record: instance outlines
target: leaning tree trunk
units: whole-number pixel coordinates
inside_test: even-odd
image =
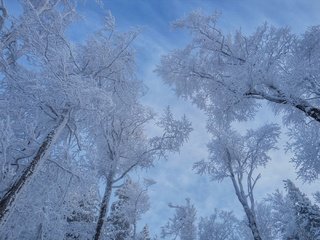
[[[253,235],[254,239],[255,240],[262,240],[262,239],[259,232],[255,216],[254,215],[250,209],[247,203],[242,203],[244,209],[248,220],[249,226],[250,229]]]
[[[30,164],[23,172],[21,175],[0,201],[0,225],[4,224],[8,218],[9,214],[14,207],[14,205],[18,198],[19,193],[28,186],[28,184],[32,178],[41,167],[44,163],[49,154],[52,147],[53,146],[65,127],[69,119],[70,109],[64,111],[58,123],[48,134],[42,143],[33,159]]]
[[[105,220],[106,217],[108,213],[109,203],[112,192],[112,186],[113,178],[111,173],[107,179],[107,181],[105,191],[101,205],[99,213],[99,216],[95,231],[94,240],[99,240],[101,237],[103,227]]]

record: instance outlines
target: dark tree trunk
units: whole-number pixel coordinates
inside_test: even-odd
[[[311,105],[306,101],[302,99],[296,98],[294,102],[293,102],[283,95],[279,89],[274,88],[272,88],[276,90],[278,94],[276,95],[269,95],[263,92],[261,92],[253,90],[246,92],[248,93],[243,94],[248,97],[261,97],[261,98],[274,103],[281,104],[285,104],[290,105],[306,114],[306,116],[307,116],[313,119],[318,122],[320,122],[320,108],[315,107]]]
[[[60,119],[56,127],[51,130],[46,137],[39,148],[35,156],[28,167],[25,169],[21,175],[0,201],[0,223],[1,225],[5,223],[10,212],[14,205],[14,204],[18,197],[18,195],[24,187],[28,185],[27,183],[31,180],[32,177],[43,163],[50,153],[51,148],[55,143],[57,139],[60,135],[67,123],[69,118],[69,110],[66,110]]]

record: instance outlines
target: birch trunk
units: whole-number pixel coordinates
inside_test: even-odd
[[[249,228],[250,228],[254,238],[254,240],[262,240],[261,236],[260,235],[256,221],[256,219],[254,215],[250,209],[249,208],[248,204],[244,203],[242,203],[244,209],[247,217],[248,219],[249,224]]]
[[[52,147],[55,143],[61,134],[67,123],[69,118],[70,109],[64,111],[58,123],[48,134],[42,143],[33,159],[30,164],[23,172],[17,181],[13,185],[0,201],[0,225],[3,225],[7,220],[11,211],[14,207],[14,205],[18,198],[21,191],[27,187],[33,176],[34,176],[44,163],[46,159],[49,155]]]
[[[112,178],[110,175],[107,180],[107,182],[104,195],[103,198],[100,209],[99,214],[98,222],[97,223],[94,238],[94,240],[99,240],[101,237],[103,227],[105,220],[106,217],[108,213],[109,203],[112,192]]]

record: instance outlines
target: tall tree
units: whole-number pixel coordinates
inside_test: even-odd
[[[1,150],[6,153],[4,163],[5,167],[9,165],[17,165],[15,177],[6,186],[0,202],[0,222],[4,223],[12,206],[17,199],[21,190],[25,189],[33,177],[44,164],[44,160],[49,156],[52,148],[66,127],[69,120],[72,104],[67,97],[68,87],[62,91],[64,81],[58,77],[66,73],[66,68],[61,68],[64,60],[71,59],[70,45],[65,41],[64,33],[68,25],[73,21],[74,15],[72,2],[58,0],[49,2],[26,1],[22,2],[23,12],[18,19],[12,18],[8,19],[12,24],[7,23],[8,28],[3,27],[0,34],[2,39],[1,52],[1,72],[3,76],[1,93],[7,117],[4,124],[11,125],[12,132],[11,136],[12,140],[17,139],[16,143],[11,141],[11,146],[6,145],[6,149]],[[28,162],[27,167],[21,168],[20,159]],[[69,66],[75,66],[71,60]]]
[[[125,240],[130,238],[132,231],[132,226],[128,215],[126,211],[130,201],[130,197],[127,193],[125,188],[128,186],[124,186],[124,189],[120,189],[116,191],[115,195],[118,199],[111,205],[111,211],[106,223],[107,225],[107,231],[106,236],[108,239],[115,240]],[[128,184],[127,182],[126,185]]]
[[[289,199],[288,196],[284,196],[278,189],[276,192],[268,196],[266,200],[267,204],[269,204],[271,208],[271,218],[273,222],[273,228],[276,233],[277,237],[281,239],[298,239],[297,236],[297,231],[295,220],[294,212]]]
[[[166,225],[162,227],[161,236],[163,238],[170,237],[175,240],[178,236],[180,240],[195,240],[197,236],[197,229],[195,224],[196,218],[196,209],[191,203],[190,199],[186,198],[186,205],[177,205],[169,204],[169,207],[175,209],[175,213],[173,217],[173,218],[170,219]]]
[[[312,204],[308,197],[299,190],[290,180],[285,180],[285,187],[287,191],[287,195],[284,195],[280,192],[278,190],[266,199],[267,202],[271,208],[271,217],[274,227],[274,231],[280,239],[320,239],[320,209],[318,205]]]
[[[142,187],[138,183],[133,181],[127,178],[125,182],[121,188],[116,191],[115,195],[117,198],[117,200],[111,204],[111,212],[107,218],[106,227],[106,235],[108,239],[137,239],[137,222],[146,211],[149,210],[149,198],[147,192],[149,185]]]
[[[239,229],[240,221],[236,218],[232,212],[220,211],[215,209],[214,213],[208,217],[200,217],[200,221],[198,226],[199,240],[237,240],[241,239],[240,237],[240,233]]]
[[[30,181],[36,179],[42,179],[40,171],[45,171],[48,161],[69,174],[73,173],[63,165],[50,159],[59,152],[65,143],[71,142],[72,146],[68,150],[74,162],[89,163],[92,168],[96,167],[95,161],[106,157],[110,159],[108,154],[100,155],[106,145],[101,145],[97,136],[101,137],[104,133],[101,129],[106,128],[107,136],[111,131],[113,120],[130,108],[126,117],[132,117],[127,126],[123,126],[131,135],[131,144],[127,151],[132,153],[142,145],[133,145],[133,139],[142,132],[136,130],[150,114],[139,106],[135,107],[137,96],[143,93],[143,85],[134,78],[134,55],[130,45],[137,35],[137,31],[126,33],[116,32],[114,28],[114,18],[108,13],[104,27],[83,44],[74,43],[67,38],[65,32],[73,21],[76,13],[75,6],[72,1],[57,0],[53,1],[34,1],[28,0],[22,2],[23,12],[21,16],[13,19],[9,29],[2,28],[1,36],[4,43],[1,47],[1,70],[4,77],[1,83],[3,88],[0,93],[3,98],[6,112],[0,112],[1,124],[5,126],[4,131],[10,133],[4,138],[0,154],[5,156],[3,176],[0,177],[10,180],[1,181],[0,223],[5,223],[18,200],[22,200],[30,189]],[[123,162],[109,169],[119,169],[119,175],[115,176],[121,178],[135,166]],[[7,166],[16,166],[13,173]],[[132,162],[138,156],[130,155]],[[136,112],[135,118],[128,113]],[[113,134],[119,134],[117,127]],[[103,166],[108,168],[112,164]],[[117,124],[121,123],[124,117]],[[49,185],[55,182],[48,182]],[[24,191],[24,196],[20,195]]]
[[[208,146],[210,153],[210,157],[209,161],[203,161],[197,162],[194,166],[198,174],[207,174],[211,176],[212,180],[221,181],[226,178],[231,179],[236,195],[244,210],[247,218],[249,227],[255,240],[260,240],[261,236],[258,228],[255,209],[254,189],[261,175],[255,173],[258,167],[265,166],[270,158],[267,154],[270,150],[274,148],[279,134],[279,127],[273,124],[269,124],[261,127],[256,130],[248,130],[246,135],[242,136],[230,129],[221,128],[216,130],[216,136]]]
[[[224,34],[218,23],[219,14],[207,16],[196,10],[183,19],[175,22],[174,27],[183,28],[190,32],[192,39],[185,48],[174,51],[163,57],[157,71],[166,83],[175,88],[177,95],[190,100],[207,113],[211,121],[220,122],[240,121],[251,119],[260,107],[259,101],[263,100],[270,103],[276,113],[282,112],[285,125],[290,126],[290,141],[288,147],[294,154],[293,160],[296,164],[299,176],[308,181],[316,180],[320,172],[319,148],[313,146],[319,145],[320,122],[319,77],[320,32],[320,26],[311,27],[302,35],[292,34],[288,28],[277,28],[265,24],[257,28],[250,36],[238,31],[231,35]]]
[[[144,126],[154,118],[147,109],[137,103],[136,105],[123,107],[118,107],[114,114],[108,117],[107,125],[103,127],[101,143],[107,147],[99,149],[104,150],[106,161],[101,161],[101,173],[105,178],[105,190],[100,210],[100,213],[96,229],[95,238],[96,240],[100,239],[104,223],[108,213],[108,208],[114,185],[121,182],[133,170],[139,168],[147,168],[152,166],[154,160],[165,157],[168,152],[175,152],[179,150],[182,144],[186,141],[191,130],[191,125],[188,120],[184,117],[180,120],[175,120],[169,108],[168,107],[162,117],[158,120],[157,125],[163,129],[163,135],[149,138],[144,135]]]
[[[270,202],[264,200],[256,203],[256,210],[255,208],[257,224],[262,240],[286,239],[285,238],[281,238],[278,229],[279,231],[279,226],[277,221],[273,214],[273,208]],[[241,239],[253,239],[253,237],[250,229],[248,226],[248,221],[245,217],[240,223],[240,231]]]
[[[305,194],[301,193],[299,189],[289,180],[285,180],[285,186],[287,191],[288,197],[290,200],[290,204],[293,209],[296,226],[296,234],[298,239],[311,239],[320,240],[320,209],[318,205],[312,204]]]
[[[150,235],[148,225],[145,225],[143,228],[143,229],[140,233],[137,239],[138,240],[152,240],[151,236]]]

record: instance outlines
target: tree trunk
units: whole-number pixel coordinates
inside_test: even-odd
[[[306,101],[297,97],[294,98],[295,101],[292,101],[292,100],[285,97],[279,90],[274,87],[273,89],[275,89],[278,93],[279,94],[275,96],[266,94],[267,93],[251,90],[243,95],[253,97],[258,96],[266,100],[274,103],[291,105],[292,106],[297,109],[298,109],[303,112],[309,117],[314,119],[315,121],[320,122],[320,108],[311,105]]]
[[[247,204],[244,204],[242,203],[244,209],[247,217],[248,219],[249,224],[249,228],[250,228],[254,238],[254,240],[262,240],[262,239],[260,235],[256,221],[256,219],[254,215]]]
[[[257,226],[256,219],[254,211],[250,209],[247,200],[246,195],[243,191],[243,187],[242,184],[241,179],[238,179],[238,183],[237,181],[233,170],[231,164],[231,156],[229,150],[227,150],[227,155],[229,164],[228,166],[231,180],[235,190],[238,199],[242,205],[246,214],[249,223],[249,227],[253,235],[254,239],[255,240],[262,240]]]
[[[100,209],[99,214],[98,222],[97,223],[94,238],[94,240],[99,240],[101,236],[102,230],[102,228],[104,224],[105,219],[108,213],[109,203],[112,192],[112,176],[110,175],[107,180],[107,182],[104,195],[103,198]]]
[[[53,146],[65,127],[69,119],[69,115],[70,109],[64,111],[58,123],[48,134],[39,148],[35,156],[28,167],[25,169],[21,175],[0,201],[0,225],[4,224],[8,218],[9,214],[13,208],[16,201],[17,201],[19,193],[26,187],[32,178],[41,167],[50,153],[51,147]]]
[[[249,207],[249,206],[245,197],[241,192],[239,189],[239,188],[233,175],[231,175],[231,177],[238,199],[242,205],[246,214],[248,220],[249,226],[254,238],[254,240],[262,240],[257,226],[256,219],[254,214]]]

